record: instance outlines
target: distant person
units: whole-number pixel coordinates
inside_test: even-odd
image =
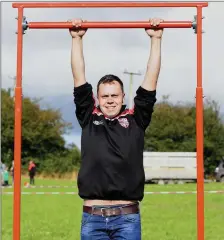
[[[31,162],[30,160],[28,169],[29,173],[30,181],[30,185],[34,184],[32,185],[34,185],[35,183],[34,179],[36,171],[36,166],[32,160]]]
[[[2,186],[9,186],[9,173],[7,168],[5,165],[5,168],[2,173],[3,181]]]
[[[10,171],[12,178],[12,185],[14,182],[14,159],[12,162],[12,167],[11,165]]]

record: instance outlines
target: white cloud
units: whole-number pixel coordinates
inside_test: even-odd
[[[189,99],[193,92],[195,92],[196,82],[196,34],[193,33],[193,30],[169,30],[167,29],[164,34],[163,49],[163,69],[161,72],[161,88],[164,83],[164,88],[173,93],[175,100],[177,100],[176,96]],[[204,95],[209,96],[218,101],[219,101],[220,105],[224,105],[223,92],[224,83],[223,80],[223,72],[222,61],[224,53],[224,48],[222,47],[224,40],[224,30],[220,29],[218,22],[222,22],[224,18],[222,10],[224,6],[224,3],[210,3],[208,8],[203,8],[203,16],[206,16],[203,20],[203,28],[205,32],[203,35],[203,79]],[[167,14],[166,19],[185,20],[191,20],[196,13],[195,9],[171,9]],[[167,88],[165,81],[170,82],[170,87]]]
[[[42,95],[69,94],[72,87],[72,78],[70,66],[70,55],[71,39],[67,30],[35,30],[29,29],[24,36],[23,59],[23,78],[24,92],[31,94]],[[135,30],[135,34],[130,30],[93,30],[89,29],[84,41],[84,48],[87,73],[87,79],[95,85],[99,78],[106,73],[111,72],[120,75],[120,77],[125,77],[122,73],[125,68],[132,68],[136,63],[135,57],[137,52],[144,49],[143,45],[138,46],[139,42],[142,43],[142,39],[139,34],[141,30]],[[131,14],[133,19],[142,19],[140,14],[147,16],[151,12],[144,9],[116,9],[114,15],[114,10],[108,9],[80,9],[76,10],[66,9],[26,9],[25,14],[28,21],[64,21],[71,18],[76,15],[91,20],[129,20]],[[16,36],[14,32],[16,31],[16,20],[14,20],[16,13],[15,9],[11,9],[11,3],[4,3],[4,7],[3,16],[3,49],[2,53],[3,59],[2,63],[3,75],[3,86],[7,86],[12,85],[12,80],[7,76],[15,74],[16,62]],[[146,36],[145,36],[144,42],[148,41]],[[133,47],[137,50],[132,51]],[[10,28],[5,27],[10,25]]]
[[[67,30],[33,30],[29,29],[24,36],[23,74],[24,92],[37,96],[57,95],[70,94],[73,85],[70,64],[70,54],[71,40]],[[89,29],[84,40],[84,51],[85,55],[87,80],[91,82],[94,86],[100,77],[108,72],[116,74],[124,79],[126,89],[128,89],[128,76],[122,73],[125,68],[132,70],[140,70],[144,71],[148,58],[149,52],[149,40],[143,29],[115,30],[95,30]],[[170,94],[174,101],[183,100],[181,101],[189,100],[194,101],[196,82],[196,36],[192,29],[165,29],[162,50],[162,66],[158,88],[158,96]],[[223,93],[223,73],[222,60],[224,52],[223,44],[224,40],[224,30],[220,27],[220,23],[224,18],[222,11],[224,3],[209,3],[209,7],[203,9],[203,14],[206,18],[203,21],[205,32],[203,35],[203,74],[204,94],[211,97],[216,100],[222,105],[224,105]],[[192,20],[196,12],[193,8],[167,8],[159,9],[155,9],[62,9],[25,9],[25,15],[28,21],[63,21],[75,17],[80,17],[90,20],[145,20],[153,16],[158,16],[168,20]],[[8,75],[14,75],[16,66],[16,21],[14,18],[17,14],[16,9],[11,8],[11,3],[3,3],[2,28],[2,65],[3,87],[12,86],[12,79],[8,78]],[[134,92],[142,81],[143,76],[139,77],[134,77]]]

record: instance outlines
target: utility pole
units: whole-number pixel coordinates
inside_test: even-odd
[[[126,74],[130,75],[129,88],[129,109],[133,108],[132,107],[133,97],[133,77],[134,75],[138,75],[138,76],[142,75],[140,71],[138,72],[130,72],[125,69],[123,73]]]
[[[14,91],[16,84],[16,76],[8,76],[9,78],[15,80],[13,82],[13,86],[9,88],[10,94],[10,96],[14,98]]]

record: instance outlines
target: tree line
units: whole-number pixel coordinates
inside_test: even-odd
[[[33,160],[36,164],[39,173],[52,174],[62,174],[72,172],[80,166],[80,150],[73,144],[67,146],[62,135],[71,131],[71,123],[65,122],[59,110],[53,109],[49,107],[44,109],[40,107],[40,99],[32,99],[28,97],[24,97],[22,102],[23,106],[22,115],[22,154],[21,158],[23,170],[27,169],[28,161]],[[156,104],[150,126],[147,128],[145,136],[145,151],[160,151],[162,152],[169,151],[181,152],[179,151],[189,152],[196,151],[196,112],[195,103],[171,103],[168,97],[164,97],[161,101]],[[213,172],[219,161],[224,155],[224,122],[222,118],[218,104],[212,100],[206,100],[204,104],[204,163],[205,171],[208,175]],[[8,167],[13,160],[14,144],[14,100],[9,91],[2,88],[1,92],[2,100],[1,123],[1,150],[2,152],[1,159]]]
[[[162,101],[156,104],[151,123],[146,131],[145,138],[145,151],[178,152],[197,152],[196,143],[196,110],[195,103],[180,103],[172,104],[169,100],[169,98],[165,96]],[[220,112],[220,108],[217,102],[207,98],[204,103],[204,109],[203,113],[204,117],[204,162],[205,174],[209,174],[214,173],[214,170],[224,155],[224,124],[223,117]]]
[[[37,167],[38,173],[51,174],[61,174],[73,172],[75,168],[79,166],[80,160],[80,151],[74,144],[66,145],[65,141],[62,135],[68,132],[71,128],[71,124],[64,121],[59,110],[52,109],[49,107],[43,110],[40,106],[40,99],[31,99],[27,97],[24,97],[22,103],[22,150],[21,157],[22,169],[27,170],[28,161],[33,160]],[[14,157],[14,98],[10,96],[10,91],[3,89],[1,91],[2,100],[1,119],[1,152],[2,150],[1,160],[9,167]]]

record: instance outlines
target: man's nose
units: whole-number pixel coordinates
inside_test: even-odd
[[[110,104],[113,104],[113,101],[109,101],[106,103]]]
[[[113,104],[113,99],[109,98],[107,102],[109,104]]]

